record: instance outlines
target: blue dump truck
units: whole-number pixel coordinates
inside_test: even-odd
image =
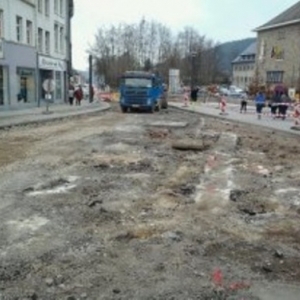
[[[126,113],[129,110],[135,109],[146,110],[151,112],[158,111],[163,108],[167,108],[167,102],[166,91],[164,91],[164,86],[161,78],[155,74],[147,72],[141,71],[127,71],[121,76],[120,95],[120,105],[122,112]]]

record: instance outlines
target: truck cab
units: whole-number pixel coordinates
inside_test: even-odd
[[[163,85],[161,78],[155,74],[147,72],[141,71],[129,71],[124,73],[121,77],[120,94],[120,105],[122,112],[126,112],[130,109],[135,109],[146,110],[152,112],[160,110],[162,105]]]

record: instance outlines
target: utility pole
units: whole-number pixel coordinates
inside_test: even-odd
[[[196,65],[195,61],[196,59],[196,52],[191,52],[191,91],[194,87],[195,85],[195,81]]]
[[[93,95],[94,97],[92,82],[93,84],[93,59],[92,55],[89,55],[89,102],[92,103],[93,101]]]

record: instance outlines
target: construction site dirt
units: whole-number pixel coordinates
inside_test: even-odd
[[[0,132],[0,299],[106,299],[184,300],[191,299],[273,299],[300,299],[298,287],[300,282],[300,177],[299,138],[207,117],[192,113],[171,109],[157,113],[121,113],[115,106],[111,111],[97,115],[14,128]]]

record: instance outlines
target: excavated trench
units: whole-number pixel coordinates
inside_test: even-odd
[[[0,206],[1,225],[0,230],[0,299],[78,299],[265,299],[274,294],[276,284],[283,284],[281,291],[286,291],[291,300],[296,295],[300,277],[299,251],[300,225],[299,179],[298,142],[295,138],[270,135],[269,133],[255,132],[245,127],[171,110],[166,114],[129,114],[125,117],[113,111],[102,117],[87,117],[75,133],[73,121],[34,128],[32,133],[21,128],[13,130],[4,136],[8,144],[19,138],[34,135],[37,140],[27,152],[27,158],[10,165],[0,172],[0,189],[3,196]],[[55,145],[50,134],[46,139],[37,139],[47,132],[61,132]],[[262,287],[270,287],[266,293],[262,292]]]

